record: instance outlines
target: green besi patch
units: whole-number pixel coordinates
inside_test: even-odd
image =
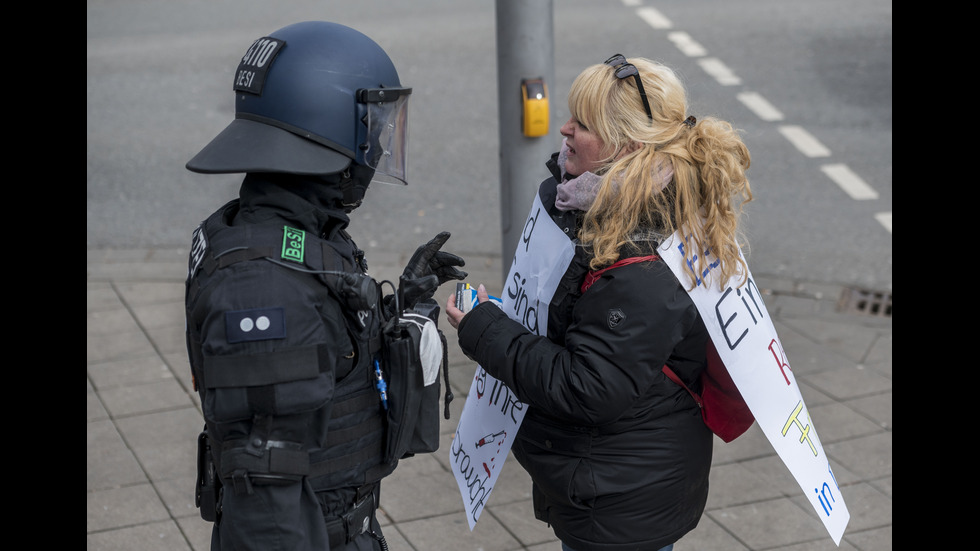
[[[284,226],[284,232],[282,248],[282,258],[286,260],[290,260],[301,263],[304,261],[305,231]]]

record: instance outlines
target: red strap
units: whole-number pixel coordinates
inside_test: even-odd
[[[596,281],[600,278],[601,274],[610,269],[617,267],[639,262],[659,260],[661,258],[657,255],[651,255],[647,256],[640,256],[621,259],[609,266],[600,270],[588,272],[581,286],[581,292],[585,292]]]
[[[700,408],[703,408],[702,398],[696,394],[665,364],[661,369],[668,378],[682,387],[690,394]]]

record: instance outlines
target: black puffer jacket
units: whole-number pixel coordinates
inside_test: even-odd
[[[701,420],[700,411],[686,391],[665,377],[660,368],[666,363],[692,388],[699,389],[697,378],[706,365],[705,350],[708,334],[693,302],[663,261],[637,263],[609,270],[584,293],[579,291],[587,260],[580,247],[549,309],[548,338],[532,334],[492,304],[480,304],[464,317],[458,329],[462,351],[511,388],[529,407],[514,445],[515,456],[532,477],[535,517],[550,524],[559,538],[577,551],[654,550],[676,541],[697,525],[706,503],[713,436]],[[555,178],[544,182],[539,193],[555,217],[568,217],[553,208]],[[635,251],[637,255],[654,253],[657,243],[648,241],[648,250]]]

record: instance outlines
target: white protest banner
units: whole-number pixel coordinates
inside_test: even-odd
[[[717,258],[695,279],[696,287],[688,291],[699,311],[718,353],[760,427],[811,503],[830,535],[838,546],[849,519],[849,513],[776,332],[750,271],[746,273],[746,284],[740,288],[738,276],[730,279],[720,290],[716,284],[706,286],[704,282],[718,265]],[[693,272],[686,268],[693,267],[696,271],[698,254],[710,255],[710,252],[691,251],[679,231],[663,244],[658,251],[685,288],[689,290]]]
[[[474,527],[492,491],[527,409],[507,386],[487,373],[481,366],[477,367],[450,450],[450,463],[461,494],[470,530]],[[539,335],[547,333],[547,308],[561,278],[574,255],[574,245],[549,216],[540,199],[536,196],[515,253],[511,269],[505,281],[500,305],[510,318],[520,323],[531,332]],[[475,301],[475,290],[470,290],[469,302],[462,305],[465,312]]]

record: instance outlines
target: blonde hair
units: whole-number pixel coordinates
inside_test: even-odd
[[[578,238],[592,249],[591,269],[599,269],[616,261],[623,246],[632,243],[636,232],[652,229],[670,236],[680,227],[691,236],[687,256],[698,254],[697,271],[691,287],[708,268],[705,250],[709,250],[720,260],[719,285],[723,285],[734,275],[747,273],[744,260],[739,256],[738,223],[744,204],[753,199],[746,172],[750,165],[749,151],[731,124],[713,117],[705,117],[690,126],[684,122],[688,115],[685,89],[671,68],[644,58],[630,58],[629,62],[638,69],[652,112],[652,123],[645,112],[634,78],[617,79],[611,66],[597,65],[586,68],[573,82],[567,99],[572,116],[597,136],[605,144],[603,166],[595,172],[602,175],[600,189],[593,204],[586,213]],[[667,186],[656,177],[665,162],[673,166],[673,180]]]

